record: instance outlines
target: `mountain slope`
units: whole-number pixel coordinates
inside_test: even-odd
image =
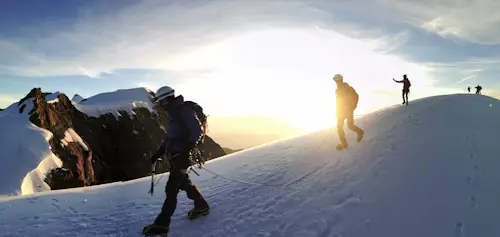
[[[154,108],[151,100],[153,93],[145,88],[136,88],[104,93],[91,97],[77,104],[62,93],[45,93],[39,88],[35,88],[18,103],[12,105],[0,114],[0,152],[0,195],[30,194],[35,192],[78,187],[135,179],[149,175],[151,170],[150,157],[156,150],[165,136],[168,114],[162,109]],[[225,155],[223,149],[208,136],[206,142],[201,148],[208,159],[213,159]],[[158,170],[163,172],[169,169],[168,165],[162,165]]]
[[[373,236],[377,237],[466,236],[500,236],[500,207],[497,203],[500,198],[500,164],[497,137],[500,125],[500,104],[497,100],[482,96],[470,95],[453,95],[428,98],[412,102],[409,106],[396,106],[364,116],[356,122],[366,131],[362,144],[356,144],[354,134],[349,133],[350,149],[336,152],[337,135],[330,129],[251,149],[208,162],[205,168],[227,178],[242,180],[246,183],[232,181],[202,170],[193,179],[213,207],[210,215],[193,222],[188,221],[185,216],[192,204],[183,194],[179,194],[179,202],[172,224],[171,236],[336,236],[350,237]],[[137,236],[143,226],[152,222],[161,207],[164,197],[165,174],[156,187],[152,198],[148,193],[150,177],[127,182],[13,198],[0,202],[0,224],[3,229],[12,230],[9,236]]]
[[[45,178],[45,173],[55,168],[61,167],[62,162],[51,150],[48,141],[54,136],[51,132],[45,129],[35,126],[29,119],[29,114],[33,107],[33,98],[20,100],[22,101],[11,105],[0,114],[0,165],[0,178],[1,182],[0,189],[0,194],[7,195],[14,195],[24,193],[31,193],[50,190],[50,187],[43,181]],[[59,93],[47,95],[47,100],[52,101],[56,99]]]

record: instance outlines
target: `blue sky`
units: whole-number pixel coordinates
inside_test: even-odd
[[[173,86],[191,99],[200,100],[218,116],[249,113],[277,113],[276,108],[296,110],[296,106],[282,106],[288,103],[308,105],[320,100],[333,101],[311,108],[307,112],[334,104],[331,77],[336,73],[341,73],[364,93],[360,99],[380,96],[380,104],[366,104],[367,109],[399,102],[400,85],[392,83],[391,78],[400,79],[405,72],[412,81],[414,98],[436,94],[463,92],[467,86],[481,84],[485,93],[496,97],[500,96],[500,84],[496,78],[500,69],[500,15],[496,13],[500,3],[494,0],[460,1],[453,0],[431,1],[404,0],[302,1],[162,1],[158,0],[88,1],[18,1],[4,0],[0,4],[0,106],[5,107],[21,98],[33,87],[41,87],[45,91],[61,91],[70,96],[77,93],[85,97],[117,89],[144,86],[155,89],[164,84]]]

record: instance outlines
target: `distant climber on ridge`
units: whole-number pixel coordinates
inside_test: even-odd
[[[347,83],[343,82],[343,75],[337,74],[332,78],[336,83],[337,87],[336,92],[336,109],[337,123],[338,135],[341,143],[337,145],[336,149],[340,150],[348,147],[347,138],[346,140],[344,129],[344,121],[347,120],[347,125],[350,130],[356,132],[357,136],[357,140],[359,143],[362,139],[364,132],[361,128],[355,126],[354,121],[354,111],[356,108],[358,103],[359,97],[356,91]]]
[[[410,91],[411,84],[406,74],[404,75],[403,76],[403,80],[399,81],[398,81],[393,78],[394,81],[398,83],[403,83],[403,88],[402,93],[403,103],[401,104],[405,104],[408,105],[408,95]],[[406,101],[405,99],[406,96]]]
[[[180,189],[186,191],[188,198],[194,201],[194,208],[188,212],[188,218],[192,220],[209,213],[210,206],[204,198],[199,190],[191,181],[188,174],[188,169],[192,164],[190,158],[190,153],[202,139],[203,134],[203,129],[195,110],[191,108],[189,104],[186,104],[182,95],[175,97],[175,92],[171,87],[166,86],[159,88],[155,95],[155,102],[168,112],[168,124],[166,137],[155,154],[150,158],[153,165],[159,157],[166,153],[172,158],[169,160],[170,168],[170,172],[166,187],[166,199],[159,214],[153,224],[144,227],[143,233],[148,234],[164,234],[168,233],[172,215],[174,214],[177,204],[177,196]]]
[[[476,89],[476,93],[474,94],[481,94],[482,87],[479,85],[475,87]]]

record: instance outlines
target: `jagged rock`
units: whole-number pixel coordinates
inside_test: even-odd
[[[94,171],[92,163],[92,148],[87,149],[77,142],[69,142],[63,143],[67,135],[68,129],[73,129],[78,132],[78,127],[85,128],[86,119],[84,114],[78,111],[64,94],[59,94],[57,103],[48,104],[45,98],[46,94],[42,93],[41,89],[36,88],[34,98],[35,96],[33,111],[30,115],[30,121],[34,124],[40,127],[48,130],[52,132],[54,136],[49,142],[51,149],[63,162],[63,167],[73,171],[74,175],[72,176],[75,180],[71,181],[79,184],[81,186],[87,186],[95,183]],[[81,131],[85,133],[86,128]]]
[[[19,104],[33,97],[33,108],[30,112],[30,120],[33,124],[53,132],[53,137],[49,142],[52,152],[64,162],[62,168],[52,170],[47,176],[45,182],[53,189],[60,189],[78,187],[120,181],[125,181],[150,175],[150,158],[164,138],[168,119],[168,115],[163,109],[157,109],[153,112],[146,108],[140,107],[134,108],[131,116],[125,111],[119,111],[120,116],[116,116],[110,113],[101,115],[97,117],[92,117],[78,110],[65,94],[59,93],[55,102],[48,103],[45,97],[51,93],[43,93],[40,88],[34,88]],[[200,147],[204,152],[206,160],[217,158],[226,154],[222,148],[208,136]],[[168,165],[161,165],[157,171],[161,172],[169,171]]]

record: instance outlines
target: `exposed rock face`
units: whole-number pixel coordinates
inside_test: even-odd
[[[200,145],[199,146],[200,149],[203,150],[203,154],[205,159],[208,160],[214,159],[218,157],[226,155],[226,154],[222,147],[218,144],[211,138],[207,136],[205,139],[204,143]]]
[[[146,108],[138,107],[133,109],[134,115],[130,115],[125,111],[119,111],[120,115],[117,119],[113,114],[104,114],[97,118],[89,116],[77,110],[65,94],[58,94],[56,102],[47,102],[45,98],[48,93],[43,93],[40,88],[34,88],[23,100],[34,98],[33,109],[30,114],[30,119],[32,123],[53,133],[53,138],[49,141],[51,149],[63,162],[63,167],[52,170],[47,176],[46,181],[53,190],[135,179],[149,175],[151,167],[150,160],[151,155],[155,152],[165,136],[168,115],[163,109],[157,109],[152,112]],[[204,152],[206,161],[225,155],[223,149],[208,136],[200,147]],[[159,168],[160,172],[168,171],[168,166]]]
[[[244,149],[240,149],[234,150],[230,148],[224,147],[223,148],[223,149],[225,153],[226,154],[230,154],[238,152],[243,150]]]

